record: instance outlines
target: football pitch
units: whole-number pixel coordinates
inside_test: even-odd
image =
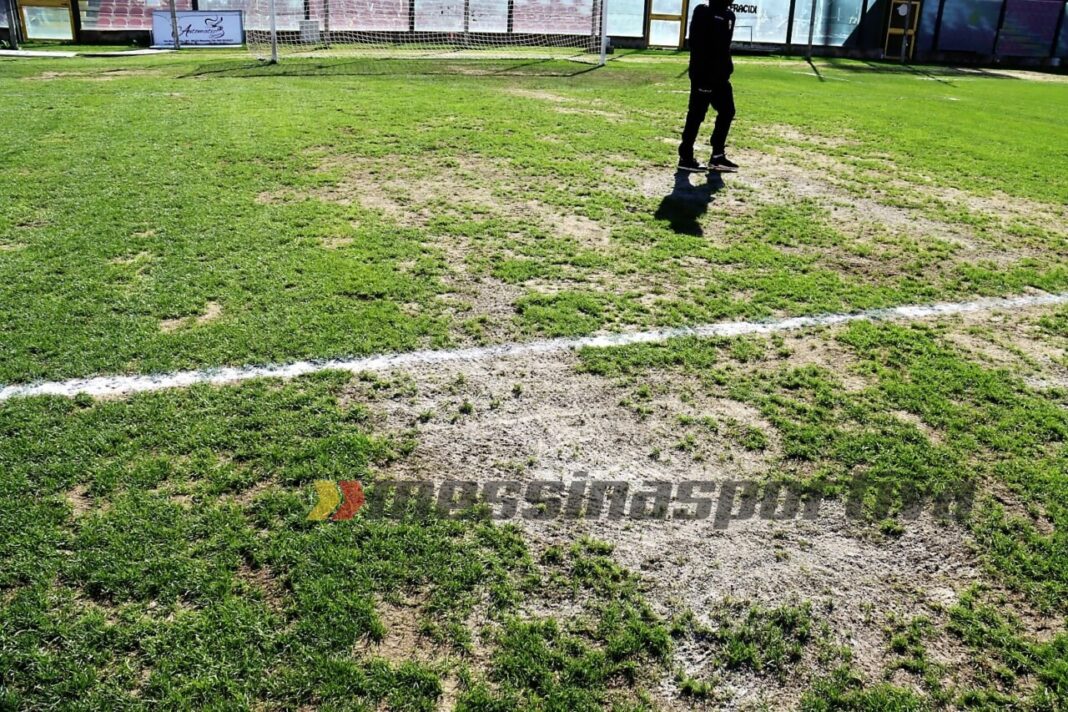
[[[1,709],[363,709],[372,710],[803,709],[808,710],[1065,709],[1068,693],[1068,76],[1021,72],[768,57],[736,58],[737,116],[728,152],[743,170],[723,176],[675,173],[676,147],[687,102],[686,54],[617,52],[605,66],[535,59],[296,57],[265,66],[231,50],[131,58],[0,59],[0,702]]]

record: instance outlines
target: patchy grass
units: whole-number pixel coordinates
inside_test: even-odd
[[[446,675],[462,673],[461,698],[469,709],[556,706],[593,709],[624,687],[631,694],[654,678],[671,650],[666,628],[645,605],[634,577],[612,561],[605,545],[586,541],[537,567],[516,529],[470,518],[356,519],[345,522],[309,523],[313,479],[361,479],[374,492],[373,466],[405,455],[408,444],[373,434],[362,405],[341,409],[336,400],[347,379],[329,374],[280,387],[265,382],[219,390],[201,388],[104,404],[44,399],[9,402],[0,412],[3,487],[0,550],[6,563],[0,584],[0,657],[4,705],[20,708],[45,708],[78,698],[90,706],[207,707],[213,706],[383,704],[393,709],[436,709]],[[388,656],[391,623],[382,606],[399,600],[418,601],[408,614],[417,618],[427,656]],[[527,600],[575,601],[577,614],[533,617],[524,613]],[[488,668],[473,666],[478,649],[490,655]],[[76,512],[67,497],[76,487],[83,502]]]
[[[736,83],[740,115],[731,145],[747,169],[723,181],[671,175],[685,99],[681,56],[621,53],[596,72],[568,62],[288,60],[274,67],[215,51],[132,59],[0,61],[5,169],[0,180],[0,383],[433,348],[630,328],[892,306],[902,303],[1068,289],[1068,154],[1061,85],[957,72],[827,60],[822,83],[798,60],[740,60]],[[1012,370],[977,363],[935,326],[852,324],[821,346],[849,356],[834,368],[804,362],[780,339],[696,340],[581,352],[582,377],[620,380],[638,424],[672,397],[714,396],[752,411],[672,416],[669,439],[628,466],[732,467],[709,443],[770,464],[769,478],[845,499],[866,523],[843,535],[908,545],[914,505],[977,491],[964,523],[983,565],[976,588],[946,606],[869,624],[887,629],[873,674],[815,611],[827,601],[720,601],[672,623],[619,552],[606,543],[556,532],[550,545],[473,511],[455,519],[414,512],[406,519],[309,522],[314,480],[361,479],[372,498],[382,470],[418,451],[416,431],[380,428],[394,404],[412,405],[414,426],[460,433],[507,404],[550,409],[525,373],[512,373],[492,398],[475,399],[458,379],[447,407],[428,408],[411,380],[325,374],[300,380],[149,394],[121,401],[40,398],[0,403],[0,708],[84,708],[645,709],[668,703],[717,705],[732,700],[728,677],[773,690],[795,680],[801,709],[905,710],[944,707],[1059,709],[1066,698],[1067,395],[1056,373],[1037,387]],[[1063,350],[1067,335],[1063,308],[1032,325],[1044,344]],[[595,430],[589,442],[567,444],[575,468],[599,464]],[[784,535],[767,559],[799,561],[808,549]],[[538,456],[527,454],[509,466],[515,477],[542,477]],[[708,665],[686,673],[674,666],[679,645]],[[684,375],[695,391],[673,392],[674,378],[646,379],[651,370]],[[561,407],[554,417],[582,422],[586,414]]]
[[[791,666],[800,660],[805,647],[814,637],[811,603],[769,609],[736,601],[728,600],[708,614],[709,622],[698,622],[691,611],[673,623],[672,632],[677,637],[685,636],[704,642],[714,651],[711,666],[728,670],[748,669],[756,673],[785,678]]]
[[[0,382],[360,354],[545,335],[585,334],[600,329],[854,309],[1068,286],[1063,200],[1068,157],[1048,147],[1068,144],[1058,112],[1058,84],[947,74],[941,82],[908,71],[872,71],[864,63],[830,62],[820,69],[837,82],[799,75],[797,61],[740,62],[736,81],[740,114],[734,138],[748,171],[717,185],[680,187],[669,168],[684,102],[680,59],[642,61],[643,55],[621,55],[606,68],[583,73],[576,64],[459,61],[428,63],[294,58],[271,68],[223,52],[120,59],[31,60],[0,63],[0,85],[19,100],[0,109],[11,138],[10,170],[0,177],[0,294]],[[818,149],[819,171],[790,172],[813,157]]]
[[[729,341],[680,340],[665,344],[582,351],[583,368],[593,373],[627,377],[634,383],[650,368],[680,369],[699,379],[710,392],[754,404],[775,429],[782,444],[781,458],[773,473],[804,488],[842,496],[885,535],[900,536],[907,531],[916,507],[929,507],[952,492],[968,510],[944,509],[942,515],[964,515],[993,582],[1018,592],[1031,608],[1062,618],[1068,596],[1064,550],[1068,425],[1062,390],[1033,391],[1011,372],[978,365],[950,346],[935,327],[856,323],[839,332],[836,340],[849,348],[869,386],[860,390],[843,389],[840,376],[820,366],[780,367],[772,350],[759,362],[732,360]],[[972,614],[972,599],[962,599],[947,630],[975,646],[985,626],[1002,637],[999,655],[1026,656],[1028,666],[999,678],[989,675],[974,683],[977,687],[943,690],[938,667],[924,656],[925,623],[918,619],[893,632],[889,642],[895,660],[890,667],[918,674],[924,690],[906,691],[891,687],[857,688],[857,673],[845,667],[821,681],[803,705],[817,710],[829,702],[850,709],[914,709],[930,704],[1018,695],[1034,698],[1038,710],[1063,697],[1061,643],[1037,644],[1017,628],[1001,624],[997,607],[986,609],[985,619]],[[742,644],[738,658],[759,667],[763,659],[746,655]],[[1024,669],[1028,682],[1012,687]],[[1001,663],[993,668],[1012,671],[1012,666]],[[777,647],[764,644],[762,655]]]

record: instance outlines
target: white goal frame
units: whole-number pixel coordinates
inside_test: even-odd
[[[610,41],[607,32],[607,0],[301,0],[267,0],[250,0],[246,15],[246,41],[253,54],[276,64],[283,55],[301,53],[316,56],[359,56],[379,58],[464,59],[486,58],[503,59],[559,58],[605,65]],[[589,22],[589,32],[581,33],[579,23]]]

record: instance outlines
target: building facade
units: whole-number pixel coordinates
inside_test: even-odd
[[[734,42],[740,50],[799,52],[812,45],[814,53],[872,58],[900,58],[904,53],[914,61],[932,61],[1059,66],[1062,60],[1068,66],[1068,24],[1065,20],[1068,3],[1064,0],[748,0],[734,6],[738,19]],[[167,0],[0,0],[0,38],[6,37],[10,14],[19,13],[23,39],[91,42],[148,41],[152,12],[168,8]],[[700,0],[607,0],[607,30],[614,47],[650,47],[685,49],[687,19]],[[508,12],[536,18],[543,12],[547,18],[566,4],[589,4],[590,0],[392,0],[411,4],[413,14],[432,15],[450,9],[472,16]],[[247,10],[252,0],[176,0],[178,10]],[[292,13],[309,0],[275,0],[282,9]],[[364,2],[370,7],[387,5],[391,0],[335,0],[349,5]]]

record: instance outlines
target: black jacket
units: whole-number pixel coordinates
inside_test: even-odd
[[[709,4],[701,4],[695,8],[692,18],[689,41],[690,52],[689,75],[694,84],[698,86],[711,86],[729,79],[733,71],[733,63],[731,57],[731,45],[735,23],[735,15],[729,8],[727,0],[710,0]]]

